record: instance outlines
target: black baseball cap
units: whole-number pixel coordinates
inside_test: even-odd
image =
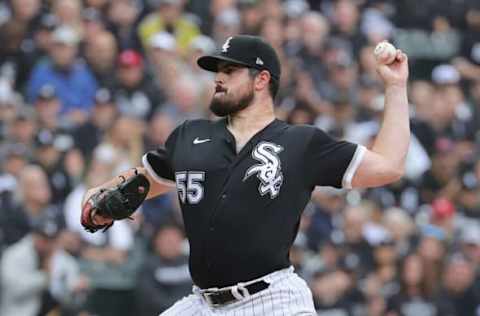
[[[109,104],[113,101],[113,99],[111,91],[107,88],[101,88],[96,91],[94,99],[96,104],[98,105]]]
[[[32,221],[31,227],[31,231],[42,236],[47,238],[52,239],[58,236],[61,231],[61,226],[56,219],[52,216],[48,214],[43,214],[38,217]]]
[[[59,23],[58,19],[55,15],[51,14],[46,14],[41,17],[39,23],[39,28],[42,30],[52,31],[57,27]]]
[[[49,130],[44,129],[39,131],[38,132],[34,139],[34,144],[37,148],[42,147],[49,147],[54,146],[56,136],[53,132]]]
[[[281,69],[279,58],[273,47],[260,37],[248,35],[237,35],[228,38],[220,49],[220,51],[213,55],[208,55],[200,57],[197,62],[200,67],[208,71],[217,72],[218,70],[218,64],[221,62],[230,62],[239,65],[260,70],[268,70],[273,78],[278,81],[280,79]]]

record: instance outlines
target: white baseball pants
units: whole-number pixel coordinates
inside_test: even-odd
[[[182,299],[176,303],[170,308],[161,314],[161,316],[264,316],[308,316],[317,315],[314,308],[312,294],[305,281],[298,276],[294,271],[293,267],[277,271],[260,278],[271,285],[268,288],[236,302],[220,307],[211,307],[200,294],[200,289],[194,286],[192,294]]]

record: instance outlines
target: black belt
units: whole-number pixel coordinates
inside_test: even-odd
[[[216,307],[221,306],[237,301],[242,298],[234,296],[233,292],[235,287],[228,287],[228,288],[216,290],[206,290],[201,292],[201,294],[208,303],[212,306]],[[243,289],[247,290],[249,295],[252,295],[261,291],[269,287],[269,283],[262,280],[243,286]],[[239,286],[236,289],[239,294],[244,298],[246,296],[242,292],[242,287]]]

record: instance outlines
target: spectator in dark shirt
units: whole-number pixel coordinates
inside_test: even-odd
[[[145,316],[155,315],[165,310],[177,300],[189,293],[192,285],[188,270],[188,260],[183,250],[183,245],[184,237],[180,228],[171,224],[166,224],[158,230],[153,239],[153,252],[147,259],[139,277],[138,291],[140,315]]]
[[[63,225],[63,217],[60,208],[53,204],[51,199],[52,195],[48,183],[48,179],[46,174],[40,167],[33,165],[29,165],[22,170],[19,176],[19,188],[21,188],[21,199],[11,203],[9,208],[5,207],[3,211],[1,228],[3,237],[3,242],[7,245],[11,245],[19,240],[29,233],[35,221],[43,216],[47,216],[56,220],[58,225]]]
[[[109,3],[108,12],[108,16],[111,26],[112,31],[115,36],[120,50],[125,50],[129,49],[140,50],[142,49],[142,45],[136,31],[136,23],[140,15],[141,5],[139,1],[131,0],[117,0]]]
[[[36,160],[43,170],[47,173],[49,185],[52,192],[52,201],[55,203],[63,203],[63,202],[68,194],[72,189],[72,175],[66,167],[65,162],[65,153],[70,149],[73,144],[73,140],[71,136],[67,134],[61,134],[52,132],[47,130],[42,130],[36,137],[36,150],[35,152]]]
[[[107,31],[101,31],[94,36],[86,40],[85,53],[86,59],[100,87],[104,87],[113,88],[112,72],[115,70],[117,55],[117,44],[113,35]]]
[[[156,86],[147,76],[145,70],[143,57],[139,52],[132,50],[126,50],[119,55],[118,62],[118,78],[114,91],[114,99],[121,114],[142,120],[150,118],[155,111],[157,106],[161,103],[161,96]]]
[[[426,316],[434,316],[441,315],[441,312],[435,304],[432,294],[427,289],[425,282],[425,275],[424,270],[428,268],[424,266],[420,257],[415,254],[411,254],[404,259],[400,276],[401,289],[399,293],[394,296],[388,301],[387,310],[387,316],[415,316],[419,315]]]
[[[86,122],[74,130],[73,134],[75,145],[82,153],[86,160],[90,160],[94,149],[100,144],[106,132],[112,125],[118,113],[116,106],[114,102],[112,92],[106,88],[100,88],[95,95],[95,104],[92,110],[92,114],[87,122]]]
[[[458,254],[454,254],[448,260],[443,277],[443,284],[444,288],[440,296],[442,306],[446,312],[445,315],[477,315],[480,307],[480,284],[478,280],[475,276],[475,268],[472,262],[462,255]]]

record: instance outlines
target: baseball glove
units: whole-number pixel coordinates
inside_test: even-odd
[[[135,175],[127,179],[121,176],[123,182],[113,188],[107,189],[101,189],[90,197],[82,209],[81,220],[82,226],[89,232],[93,233],[102,228],[104,232],[113,225],[114,221],[128,218],[132,219],[131,216],[142,203],[145,199],[149,190],[149,180],[142,174],[136,172]],[[93,219],[95,214],[107,219],[112,219],[111,223],[100,225],[95,223]]]

